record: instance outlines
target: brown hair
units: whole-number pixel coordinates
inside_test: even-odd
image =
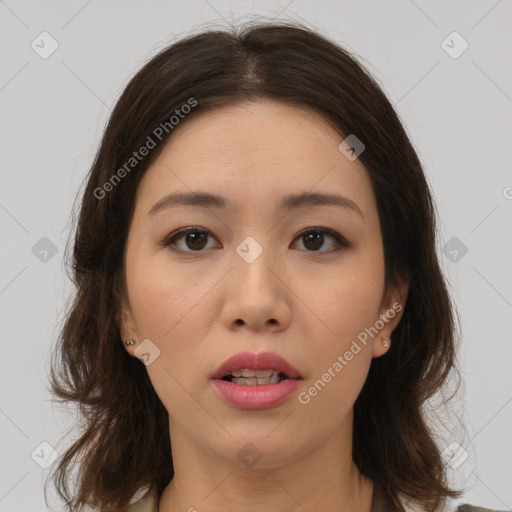
[[[267,98],[313,109],[345,136],[355,134],[366,146],[359,158],[368,171],[375,192],[384,245],[386,284],[392,283],[399,274],[407,275],[410,283],[407,303],[387,356],[373,359],[366,382],[354,406],[353,458],[361,473],[383,488],[387,498],[402,510],[400,495],[434,511],[449,497],[458,497],[461,493],[448,488],[442,456],[421,409],[427,399],[442,388],[455,364],[454,311],[436,255],[436,225],[433,200],[420,161],[394,109],[374,79],[350,53],[304,25],[258,23],[223,31],[213,30],[188,36],[169,46],[145,64],[129,82],[113,110],[83,192],[72,256],[72,278],[77,290],[68,309],[51,365],[51,391],[62,401],[76,401],[85,420],[82,434],[61,457],[52,481],[72,511],[81,510],[85,504],[107,510],[122,510],[140,487],[152,486],[159,497],[173,476],[168,413],[152,387],[145,366],[125,352],[115,319],[124,290],[123,255],[139,182],[172,133],[170,119],[184,104],[195,105],[179,122],[184,123],[205,110],[249,100]],[[158,127],[166,126],[156,147],[130,168],[126,166],[135,151],[147,143]],[[69,492],[69,470],[80,459],[76,493]],[[112,181],[115,171],[123,167],[122,180]]]

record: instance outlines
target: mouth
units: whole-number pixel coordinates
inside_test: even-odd
[[[219,379],[243,385],[255,385],[276,384],[284,380],[293,379],[302,379],[301,373],[286,360],[277,354],[270,352],[251,353],[249,352],[241,352],[229,358],[211,375],[211,379]]]
[[[254,354],[249,352],[243,352],[233,356],[225,361],[210,377],[214,388],[218,394],[226,403],[238,409],[266,409],[278,406],[285,401],[297,390],[303,378],[297,369],[280,356],[274,353],[266,352]]]
[[[236,370],[220,379],[222,380],[236,384],[248,386],[257,386],[273,384],[277,384],[291,378],[286,373],[274,371],[270,369],[264,370],[256,370],[245,369],[241,370]]]

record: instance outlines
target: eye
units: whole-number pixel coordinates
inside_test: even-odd
[[[308,252],[332,253],[350,247],[350,244],[337,232],[327,228],[309,228],[300,233],[294,240],[302,240],[302,241]],[[172,250],[179,250],[183,252],[202,252],[203,249],[208,249],[208,236],[212,235],[207,229],[196,227],[186,227],[178,230],[162,241],[161,244],[163,247],[172,246]],[[319,251],[325,243],[325,240],[331,238],[332,249],[325,251]]]
[[[208,230],[198,227],[187,227],[178,230],[165,239],[161,244],[165,247],[170,246],[176,246],[180,250],[184,252],[199,252],[206,247],[207,237],[211,234]],[[183,238],[184,242],[180,247],[179,243]],[[187,250],[187,246],[190,250]]]
[[[308,228],[307,230],[303,231],[297,236],[296,240],[302,240],[305,247],[309,249],[307,252],[319,252],[319,249],[325,244],[326,236],[333,241],[332,244],[335,247],[326,251],[320,251],[323,253],[329,253],[336,252],[351,246],[339,233],[327,228],[314,228]]]

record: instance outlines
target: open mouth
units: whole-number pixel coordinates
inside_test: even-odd
[[[276,407],[286,401],[297,389],[304,379],[298,370],[279,355],[271,352],[254,353],[246,352],[240,352],[226,360],[221,366],[211,374],[210,379],[216,393],[229,405],[237,409],[252,410],[258,410]]]
[[[273,384],[277,384],[283,381],[291,379],[283,372],[278,372],[271,370],[254,370],[244,369],[242,370],[234,371],[230,374],[226,375],[220,379],[226,381],[236,384],[250,386],[256,386]]]

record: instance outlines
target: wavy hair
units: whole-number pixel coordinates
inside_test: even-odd
[[[452,369],[456,370],[455,313],[436,253],[436,215],[432,196],[421,163],[394,108],[374,78],[350,52],[315,31],[298,23],[256,23],[224,30],[214,29],[186,36],[160,51],[131,78],[113,109],[82,193],[69,272],[75,286],[52,357],[51,391],[58,401],[76,403],[82,416],[82,433],[60,457],[51,481],[72,512],[88,505],[106,511],[123,509],[143,486],[155,489],[159,499],[173,476],[169,415],[153,388],[144,365],[124,351],[116,319],[124,289],[123,258],[139,182],[172,134],[170,118],[192,98],[197,104],[178,122],[186,123],[200,112],[249,100],[271,99],[311,109],[324,118],[344,137],[354,133],[367,147],[359,157],[368,172],[375,194],[383,238],[386,284],[394,283],[400,274],[409,277],[408,299],[400,322],[392,334],[392,345],[386,356],[372,360],[369,375],[354,405],[353,459],[361,473],[383,488],[387,499],[403,510],[402,497],[435,512],[447,498],[461,495],[448,486],[443,459],[421,407],[444,386]],[[150,136],[158,144],[141,160],[127,168],[133,153],[147,143]],[[70,469],[78,464],[77,480],[72,483]]]

